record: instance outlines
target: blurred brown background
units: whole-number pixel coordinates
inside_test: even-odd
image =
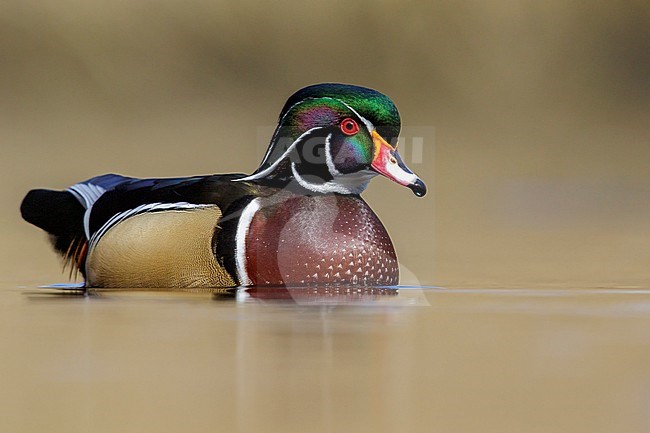
[[[441,285],[504,286],[648,286],[650,275],[650,3],[642,1],[584,3],[579,1],[335,2],[318,3],[243,1],[27,1],[5,0],[0,13],[0,167],[2,171],[0,227],[0,279],[17,284],[64,281],[59,264],[40,231],[19,220],[18,206],[27,189],[38,187],[63,188],[79,180],[110,171],[145,178],[254,170],[264,152],[259,135],[273,126],[285,99],[301,86],[332,80],[369,86],[388,94],[398,104],[405,127],[432,127],[435,133],[425,137],[422,163],[407,162],[429,184],[430,194],[422,200],[384,179],[376,179],[364,195],[391,232],[402,263],[412,274],[402,281]]]

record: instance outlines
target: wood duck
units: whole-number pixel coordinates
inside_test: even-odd
[[[208,287],[344,285],[385,286],[398,284],[399,276],[397,257],[389,235],[377,216],[360,196],[372,178],[379,174],[411,189],[418,197],[426,194],[426,186],[403,162],[397,150],[400,119],[397,109],[388,97],[372,89],[345,84],[317,84],[299,90],[289,98],[280,114],[278,124],[261,164],[253,174],[224,174],[183,178],[139,179],[113,174],[102,175],[76,184],[64,191],[36,189],[29,192],[22,202],[21,212],[24,219],[48,232],[55,249],[73,269],[82,273],[87,287]]]

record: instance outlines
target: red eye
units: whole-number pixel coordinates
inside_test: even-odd
[[[341,123],[340,127],[342,132],[347,135],[352,135],[356,134],[359,130],[359,126],[358,126],[357,122],[350,118],[345,118]]]

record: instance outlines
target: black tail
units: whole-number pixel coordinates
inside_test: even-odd
[[[54,247],[65,259],[65,266],[72,264],[71,271],[75,268],[84,274],[84,266],[87,247],[87,241],[84,228],[84,218],[85,208],[70,192],[38,189],[30,191],[23,200],[20,208],[22,216],[26,221],[44,230],[50,234],[50,238]]]

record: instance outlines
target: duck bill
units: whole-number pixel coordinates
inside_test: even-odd
[[[373,160],[371,164],[372,169],[378,173],[399,184],[410,188],[416,196],[421,197],[425,195],[427,190],[426,186],[422,180],[416,175],[405,165],[396,149],[387,142],[376,131],[372,131],[372,135],[374,146],[374,153]]]

